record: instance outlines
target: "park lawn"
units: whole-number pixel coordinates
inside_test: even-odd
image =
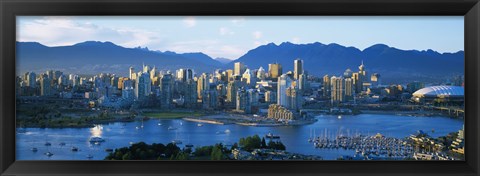
[[[194,116],[195,117],[201,116],[205,115],[203,113],[195,112],[151,112],[147,113],[143,113],[144,116],[153,118],[170,119],[181,118]]]

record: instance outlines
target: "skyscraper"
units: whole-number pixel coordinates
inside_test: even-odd
[[[204,73],[198,77],[197,82],[197,94],[199,99],[202,100],[203,92],[204,90],[208,90],[209,88],[209,81],[208,76]]]
[[[328,75],[325,75],[323,78],[323,97],[328,97],[332,94],[330,92],[331,90],[331,83],[330,79]]]
[[[260,67],[257,72],[256,77],[260,80],[265,80],[266,76],[266,73],[264,69],[262,68],[264,67]]]
[[[242,75],[246,70],[246,68],[244,64],[240,62],[235,62],[234,65],[234,75]]]
[[[274,64],[269,64],[269,68],[268,72],[271,79],[273,80],[277,80],[280,75],[281,77],[282,73],[282,68],[281,64],[277,63],[272,63]]]
[[[344,79],[345,87],[345,100],[352,100],[354,97],[354,92],[355,94],[354,87],[354,86],[352,78],[349,77]]]
[[[150,76],[148,72],[144,73],[140,72],[137,75],[137,79],[135,82],[135,96],[136,100],[144,100],[151,92],[151,83]]]
[[[26,80],[27,86],[32,87],[30,88],[35,88],[36,86],[36,74],[33,72],[27,72]]]
[[[49,96],[51,93],[51,88],[50,84],[51,81],[48,75],[46,74],[42,74],[40,77],[40,95],[43,96]]]
[[[160,81],[160,105],[162,109],[166,109],[171,108],[172,104],[173,96],[173,79],[171,74],[164,74],[166,75],[162,75]]]
[[[300,75],[304,73],[303,66],[303,60],[297,58],[297,59],[294,60],[294,79],[297,80],[299,79]]]
[[[129,76],[130,80],[135,80],[136,78],[136,73],[134,72],[134,68],[131,66],[129,69]]]
[[[292,84],[292,79],[288,76],[286,74],[282,74],[278,79],[277,92],[277,104],[282,106],[287,107],[287,92],[286,94],[287,88],[289,88]]]
[[[332,76],[331,79],[331,100],[332,104],[345,101],[345,92],[344,81],[343,77],[338,77]]]

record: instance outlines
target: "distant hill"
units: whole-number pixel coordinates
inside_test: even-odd
[[[86,74],[94,74],[104,72],[114,73],[126,76],[128,73],[128,67],[133,66],[138,72],[141,68],[142,64],[147,64],[151,66],[156,66],[157,69],[165,69],[174,70],[180,68],[193,68],[197,72],[209,72],[213,69],[222,67],[221,63],[202,53],[191,53],[179,54],[172,52],[165,52],[151,51],[146,48],[125,48],[109,42],[88,41],[70,46],[48,47],[36,42],[17,42],[17,57],[18,73],[23,73],[29,71],[33,71],[39,73],[49,69],[62,70],[69,73]]]
[[[323,44],[318,42],[309,44],[294,44],[287,42],[277,45],[272,43],[258,47],[249,51],[234,62],[243,62],[250,68],[258,68],[261,66],[267,69],[269,63],[277,62],[282,64],[283,71],[293,70],[293,60],[297,58],[304,60],[304,66],[306,71],[313,75],[322,76],[326,74],[333,75],[342,75],[344,71],[348,68],[355,72],[358,71],[358,67],[363,61],[367,71],[380,73],[384,79],[392,81],[413,80],[427,81],[437,80],[464,73],[464,52],[460,51],[455,53],[439,53],[432,50],[423,51],[411,50],[402,50],[382,44],[377,44],[367,48],[362,51],[354,47],[347,47],[336,44]],[[233,68],[233,62],[227,65],[228,68]]]
[[[233,61],[234,60],[232,60],[225,58],[215,58],[215,60],[216,60],[223,64],[227,64]]]

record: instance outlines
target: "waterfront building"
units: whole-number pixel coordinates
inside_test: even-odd
[[[218,104],[218,97],[216,87],[216,85],[212,84],[210,84],[208,89],[205,90],[201,93],[203,93],[202,98],[202,103],[203,109],[216,109]]]
[[[267,118],[272,118],[278,120],[285,121],[294,120],[294,113],[288,109],[280,105],[274,104],[270,104],[268,110]]]
[[[453,105],[460,105],[460,106],[464,105],[464,87],[458,86],[432,86],[430,87],[426,87],[421,89],[417,91],[412,94],[412,100],[415,102],[423,104],[430,104]]]
[[[198,95],[197,94],[197,83],[192,79],[188,80],[187,80],[183,90],[184,99],[184,103],[185,107],[189,108],[196,107]]]
[[[279,79],[277,78],[279,77],[283,74],[282,72],[282,68],[281,64],[277,63],[272,63],[274,64],[269,64],[269,68],[268,73],[270,78],[275,81]]]
[[[307,81],[306,80],[307,75],[305,74],[300,74],[297,81],[298,85],[298,89],[301,91],[306,90]]]
[[[125,99],[134,99],[135,95],[134,97],[134,91],[133,87],[124,87],[126,88],[122,89],[122,98]]]
[[[297,80],[301,77],[299,76],[304,73],[303,66],[303,60],[297,58],[297,59],[294,60],[294,79]]]
[[[345,93],[344,78],[342,77],[331,76],[331,103],[333,104],[343,102],[345,101]]]
[[[293,80],[286,74],[282,74],[279,78],[278,76],[277,94],[277,104],[283,106],[287,107],[288,105],[287,93],[287,88],[289,88],[292,84]]]
[[[150,95],[152,89],[151,88],[151,83],[150,76],[148,72],[142,73],[143,72],[139,72],[137,75],[137,79],[135,82],[135,99],[138,100],[143,100],[149,95]]]
[[[242,75],[246,70],[246,68],[244,64],[240,62],[235,62],[234,65],[234,71],[233,75]]]

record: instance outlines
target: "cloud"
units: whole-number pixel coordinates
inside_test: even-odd
[[[253,44],[254,47],[258,47],[259,46],[268,44],[268,41],[264,40],[265,41],[254,41]]]
[[[295,44],[299,44],[301,41],[302,40],[298,37],[294,37],[291,42]]]
[[[103,27],[87,22],[82,22],[76,21],[71,17],[45,17],[40,19],[29,21],[21,21],[18,25],[17,41],[32,41],[39,42],[48,46],[60,46],[71,45],[82,42],[91,40],[92,41],[109,41],[122,46],[126,47],[149,46],[161,42],[159,34],[154,32],[144,30],[128,28],[115,28]]]
[[[244,26],[245,22],[246,21],[244,17],[235,17],[230,21],[236,26]]]
[[[260,39],[262,36],[263,35],[261,31],[256,31],[252,33],[252,34],[255,39]]]
[[[219,34],[222,35],[232,35],[236,33],[232,31],[228,28],[226,27],[223,27],[219,28]]]
[[[194,27],[196,25],[196,21],[195,17],[186,17],[183,21],[184,25],[189,28]]]
[[[195,40],[193,41],[189,41],[175,42],[170,45],[165,47],[170,50],[180,53],[198,52],[202,52],[214,58],[220,57],[227,58],[237,58],[244,54],[248,50],[236,45],[231,45],[225,44],[220,41],[216,40]]]

